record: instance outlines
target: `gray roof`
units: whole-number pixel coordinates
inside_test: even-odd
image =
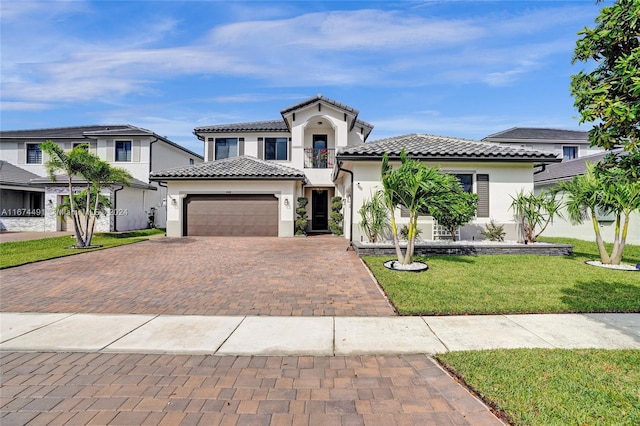
[[[44,186],[68,186],[68,179],[67,175],[62,174],[60,175],[55,175],[55,181],[49,177],[38,177],[31,180],[31,185]],[[157,187],[154,186],[135,178],[131,178],[129,183],[130,183],[129,187],[139,189],[153,190],[157,190]],[[86,185],[87,181],[79,177],[72,177],[72,183],[76,185]],[[115,182],[114,185],[121,185],[121,183]]]
[[[217,133],[260,132],[290,132],[283,119],[279,120],[275,120],[251,122],[224,124],[194,128],[194,134],[203,133]]]
[[[124,125],[95,125],[37,129],[19,130],[0,131],[0,140],[5,139],[33,140],[40,141],[50,140],[65,141],[85,141],[89,138],[94,138],[100,136],[111,136],[115,137],[134,136],[147,136],[154,137],[172,146],[203,160],[203,156],[196,153],[172,141],[149,130],[126,124]]]
[[[587,162],[595,163],[603,159],[608,154],[612,152],[617,153],[622,152],[622,149],[615,149],[617,150],[608,151],[561,162],[561,163],[547,165],[540,171],[534,173],[534,185],[539,185],[552,184],[561,181],[568,180],[575,176],[584,174],[586,171],[586,166]]]
[[[515,161],[544,163],[561,161],[555,154],[536,150],[478,141],[421,134],[410,134],[371,142],[339,150],[336,156],[338,160],[363,160],[380,159],[386,152],[392,160],[399,158],[401,152],[404,148],[408,156],[414,158],[428,160],[451,161]]]
[[[588,142],[588,132],[584,131],[560,129],[544,128],[516,127],[487,136],[481,140],[486,141],[507,141],[516,140],[520,141],[524,140],[547,141],[563,141]]]
[[[306,176],[302,171],[277,163],[262,160],[249,156],[240,156],[188,166],[175,168],[150,173],[150,180],[267,180],[306,180]]]
[[[40,176],[16,166],[4,160],[0,160],[0,184],[15,186],[23,186],[28,187],[37,185],[30,185],[31,180],[41,178]]]

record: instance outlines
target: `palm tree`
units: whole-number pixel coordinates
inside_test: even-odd
[[[92,190],[97,194],[100,194],[101,190],[114,184],[121,184],[129,187],[132,178],[131,174],[126,170],[122,168],[113,167],[108,163],[102,160],[98,159],[95,163],[93,168],[83,176],[91,183]],[[85,228],[87,232],[87,245],[90,245],[93,235],[99,207],[100,197],[94,197],[93,211],[87,210],[86,223]],[[89,217],[91,217],[91,223],[89,223]]]
[[[51,180],[55,182],[57,178],[55,173],[59,171],[63,172],[67,178],[69,197],[69,210],[73,223],[77,247],[86,247],[85,240],[81,225],[76,214],[76,209],[73,185],[73,178],[81,176],[91,168],[91,164],[96,160],[92,157],[97,157],[90,153],[82,146],[77,146],[67,153],[57,144],[49,140],[40,145],[41,150],[49,155],[50,159],[44,165]]]
[[[409,158],[403,149],[400,156],[401,164],[396,170],[390,166],[387,153],[383,156],[381,178],[384,189],[384,201],[391,214],[391,225],[397,257],[400,264],[407,265],[412,263],[417,233],[417,222],[419,214],[426,212],[433,208],[442,208],[446,205],[451,205],[456,202],[458,190],[460,186],[459,181],[452,175],[441,173],[438,169],[428,167],[418,161]],[[409,217],[407,237],[408,241],[405,254],[403,254],[399,244],[398,229],[394,214],[395,210],[401,206],[406,208],[409,213]]]
[[[52,180],[56,180],[55,171],[63,171],[68,178],[69,200],[69,212],[73,221],[77,248],[85,248],[91,245],[96,219],[99,214],[100,206],[104,204],[103,198],[100,194],[102,189],[113,184],[122,184],[128,186],[132,177],[129,172],[121,168],[115,168],[87,150],[85,146],[77,146],[67,153],[57,144],[47,141],[41,145],[41,149],[51,157],[45,164],[48,174]],[[73,181],[74,177],[83,179],[84,190],[82,194],[84,201],[79,203]]]
[[[603,166],[607,162],[598,164],[588,163],[585,175],[574,176],[570,181],[559,183],[555,190],[563,192],[566,197],[565,206],[570,219],[577,223],[581,223],[590,218],[595,232],[596,242],[602,263],[617,265],[621,263],[628,232],[630,213],[640,209],[640,180],[633,175],[633,171],[615,166],[609,167]],[[616,214],[614,241],[611,254],[609,254],[604,244],[597,216],[598,211],[608,214]]]

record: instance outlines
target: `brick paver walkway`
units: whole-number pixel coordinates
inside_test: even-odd
[[[1,425],[98,424],[129,425],[151,424],[256,425],[490,425],[501,424],[487,409],[457,384],[427,356],[281,357],[224,357],[212,356],[51,353],[1,353],[3,368],[0,421]]]
[[[323,236],[304,238],[215,238],[155,239],[146,242],[32,264],[0,271],[1,300],[0,309],[5,312],[56,312],[223,315],[332,316],[389,316],[394,312],[354,252],[346,250],[348,243],[342,238]]]

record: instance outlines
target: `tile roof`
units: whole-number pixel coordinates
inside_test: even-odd
[[[561,181],[568,180],[575,176],[584,174],[586,171],[586,163],[590,162],[594,163],[602,160],[605,156],[611,152],[616,153],[622,152],[622,148],[614,150],[576,158],[577,159],[567,160],[560,163],[547,165],[541,171],[534,173],[534,185],[541,185],[555,183]]]
[[[520,140],[538,140],[551,141],[555,140],[560,141],[565,141],[588,142],[588,132],[584,131],[560,129],[540,128],[515,127],[485,137],[483,140],[499,141]]]
[[[120,131],[134,128],[133,126],[125,125],[90,125],[88,126],[80,126],[53,128],[32,129],[20,130],[0,131],[0,138],[36,138],[41,139],[48,138],[55,139],[59,138],[66,139],[71,138],[76,139],[80,139],[84,138],[85,133],[93,134],[113,130],[118,130]],[[153,134],[148,130],[146,134]],[[138,130],[142,129],[136,128]]]
[[[215,125],[200,127],[194,129],[194,134],[203,133],[223,133],[246,132],[290,132],[286,124],[283,119],[278,120],[262,121],[252,122],[236,123]]]
[[[240,179],[245,180],[306,180],[305,174],[300,170],[289,167],[278,163],[261,160],[248,156],[240,156],[188,166],[175,168],[150,173],[150,180],[236,180]]]
[[[421,134],[412,134],[389,138],[341,149],[336,156],[338,160],[378,159],[388,152],[390,158],[398,158],[403,148],[410,157],[421,159],[455,161],[507,161],[559,162],[555,154],[541,151],[486,142]]]
[[[31,180],[32,185],[45,186],[68,186],[68,177],[64,174],[59,174],[61,175],[56,175],[54,180],[49,177],[38,177]],[[139,189],[157,190],[157,187],[149,184],[138,179],[132,178],[129,183],[130,183],[129,187]],[[86,180],[79,177],[74,176],[72,179],[73,184],[80,185],[84,185],[88,182]],[[120,185],[120,183],[116,182],[115,185]]]
[[[0,159],[0,184],[16,186],[26,186],[24,187],[32,186],[29,182],[33,179],[38,179],[42,177],[23,169],[8,162]]]

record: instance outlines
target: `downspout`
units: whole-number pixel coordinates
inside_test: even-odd
[[[164,202],[165,212],[165,236],[167,235],[166,232],[166,222],[168,214],[168,187],[165,183],[161,181],[157,181],[158,186],[166,189],[165,204]]]
[[[343,171],[349,174],[351,178],[351,182],[350,213],[350,221],[349,244],[349,248],[353,250],[353,201],[353,197],[354,199],[353,193],[354,189],[353,188],[354,176],[352,171],[345,169],[341,167],[342,162],[338,162],[338,170]]]
[[[122,191],[120,190],[124,189],[124,185],[120,185],[119,189],[114,190],[113,195],[113,211],[117,213],[117,192]],[[117,214],[113,214],[114,232],[118,232],[117,227],[117,219],[118,215]]]

